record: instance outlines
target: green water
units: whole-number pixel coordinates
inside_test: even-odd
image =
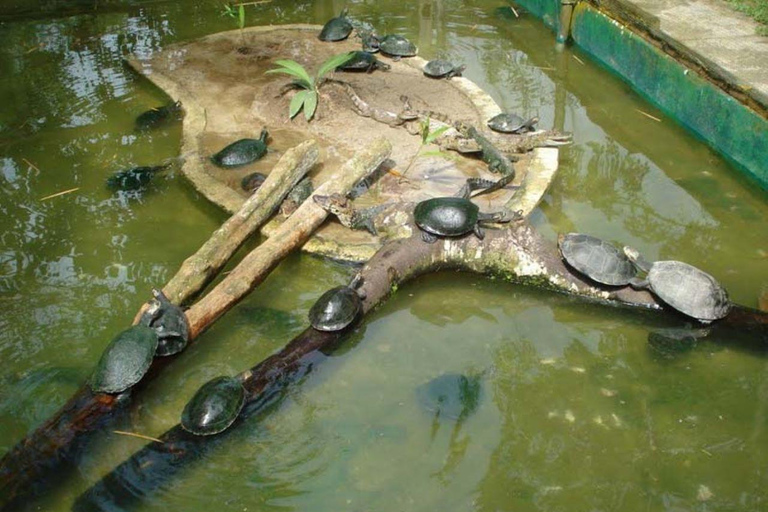
[[[335,355],[319,365],[266,416],[248,422],[132,510],[527,511],[766,510],[768,485],[768,361],[763,354],[707,342],[684,354],[669,357],[650,348],[646,339],[650,329],[674,326],[676,320],[587,304],[561,296],[478,277],[441,274],[408,284],[371,316]],[[135,115],[166,100],[161,93],[123,67],[120,58],[129,51],[148,57],[168,44],[235,27],[216,1],[11,2],[0,7],[0,237],[0,454],[56,410],[87,376],[109,339],[128,323],[153,286],[162,285],[225,217],[172,171],[159,177],[144,194],[111,194],[103,184],[109,173],[135,165],[148,165],[179,154],[180,130],[173,127],[142,136],[132,132]],[[411,2],[381,0],[375,3],[349,2],[351,12],[385,31],[395,30],[415,40],[426,58],[441,55],[465,62],[468,76],[489,92],[503,108],[541,117],[541,126],[573,131],[575,144],[562,152],[560,174],[531,222],[551,239],[560,231],[582,231],[636,246],[650,258],[680,258],[708,270],[724,284],[734,300],[753,307],[768,276],[767,197],[727,162],[577,51],[555,51],[552,34],[532,17],[510,18],[495,10],[504,3],[492,0]],[[214,376],[237,373],[280,348],[306,325],[306,312],[322,291],[347,281],[350,268],[307,256],[294,256],[156,379],[117,428],[156,437],[177,422],[183,405],[200,385]],[[76,496],[145,444],[142,440],[106,433],[97,438],[65,481],[28,504],[30,510],[68,510]],[[445,373],[481,374],[482,392],[478,409],[464,421],[436,420],[417,400],[416,388]],[[343,7],[342,2],[277,1],[247,8],[247,24],[322,22]],[[78,191],[42,202],[41,197],[77,187]]]

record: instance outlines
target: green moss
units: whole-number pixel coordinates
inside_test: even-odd
[[[752,18],[761,25],[757,32],[761,35],[768,35],[768,1],[764,0],[725,0],[731,7],[738,11],[746,14]]]

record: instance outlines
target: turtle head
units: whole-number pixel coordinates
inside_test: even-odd
[[[313,195],[313,201],[328,212],[337,215],[346,213],[350,207],[348,199],[343,195],[336,193],[327,196],[319,195]]]
[[[269,134],[267,130],[266,128],[267,127],[263,128],[260,134],[259,140],[265,144],[269,135]]]
[[[646,272],[650,271],[651,264],[642,257],[638,250],[629,246],[624,246],[623,251],[625,255],[635,267],[642,271]]]

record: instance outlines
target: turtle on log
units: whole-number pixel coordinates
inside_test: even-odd
[[[309,311],[309,319],[313,328],[320,331],[338,331],[344,329],[354,322],[362,309],[362,299],[361,292],[357,290],[362,283],[363,279],[361,274],[357,274],[348,286],[339,286],[326,291],[315,303]]]
[[[625,254],[613,245],[603,240],[589,235],[577,233],[559,234],[558,244],[562,256],[569,266],[597,283],[613,286],[627,286],[637,273],[637,269]]]

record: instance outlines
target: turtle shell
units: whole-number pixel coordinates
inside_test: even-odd
[[[475,411],[479,405],[481,392],[481,385],[479,377],[468,377],[462,374],[444,374],[420,386],[417,390],[417,397],[422,407],[439,418],[446,418],[454,420],[465,418]]]
[[[478,221],[479,207],[467,199],[456,197],[442,197],[429,199],[418,203],[414,210],[414,218],[417,225],[426,232],[441,236],[460,236],[473,230]]]
[[[362,307],[362,302],[357,292],[348,286],[341,286],[326,291],[315,303],[309,311],[309,319],[312,326],[316,329],[322,331],[337,331],[343,329],[351,324],[357,316]]]
[[[181,103],[178,101],[170,104],[155,108],[144,112],[137,117],[135,123],[137,130],[149,130],[158,127],[171,118],[176,117],[181,111]]]
[[[709,274],[689,264],[678,261],[658,261],[653,263],[648,273],[647,278],[651,289],[661,300],[682,313],[705,322],[716,320],[724,317],[729,313],[731,306],[726,290]]]
[[[241,166],[249,164],[263,157],[267,151],[267,146],[265,142],[259,139],[247,139],[241,139],[227,146],[211,157],[212,162],[220,167],[229,168]]]
[[[102,354],[90,382],[93,392],[118,393],[122,392],[139,382],[150,367],[158,345],[158,337],[154,330],[145,326],[137,325],[124,330],[113,339]]]
[[[349,36],[353,28],[351,24],[342,12],[342,15],[331,19],[324,25],[318,37],[322,41],[331,42],[344,40]]]
[[[526,120],[514,113],[500,113],[486,122],[488,127],[495,131],[505,133],[518,133],[522,131],[527,131],[532,127],[528,124],[530,120]]]
[[[380,62],[375,56],[368,52],[364,51],[355,51],[351,59],[337,68],[337,69],[350,71],[367,70],[375,69],[376,68],[389,69],[389,65]]]
[[[559,237],[559,247],[562,256],[569,265],[592,280],[602,284],[614,286],[626,286],[637,273],[636,268],[625,254],[610,243],[590,235],[575,233],[568,233]]]
[[[224,376],[213,379],[202,386],[187,404],[182,412],[181,423],[182,428],[195,435],[203,436],[217,434],[227,429],[237,418],[244,404],[245,398],[245,391],[239,379],[231,377]]]
[[[380,39],[379,48],[381,52],[392,56],[405,57],[414,56],[417,52],[417,48],[414,44],[404,37],[397,35],[387,35]]]
[[[437,78],[444,77],[456,68],[451,62],[445,60],[437,59],[436,60],[432,60],[426,63],[423,69],[424,74],[431,77]]]
[[[254,172],[242,178],[241,183],[241,188],[248,193],[252,193],[259,189],[266,179],[266,176],[263,174],[258,172]]]

